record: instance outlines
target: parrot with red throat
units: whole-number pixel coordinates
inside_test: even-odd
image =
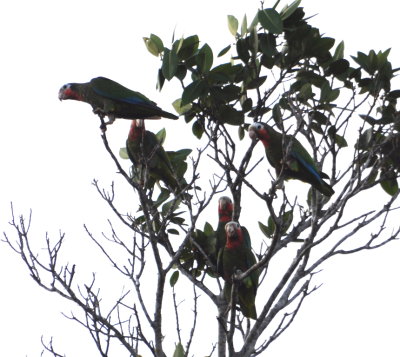
[[[127,153],[134,166],[134,169],[137,175],[140,179],[148,182],[148,186],[153,186],[155,182],[161,180],[171,191],[175,192],[180,189],[180,184],[175,176],[173,167],[167,154],[155,134],[145,129],[144,119],[137,119],[132,121],[131,127],[129,133],[126,144]],[[149,177],[143,177],[147,171]]]
[[[161,119],[159,118],[179,119],[176,115],[164,111],[142,94],[131,90],[114,81],[104,77],[97,77],[86,83],[69,83],[64,85],[60,88],[58,96],[60,100],[72,99],[85,102],[91,105],[94,113],[102,117],[107,116],[109,120],[105,125],[111,124],[116,118],[133,119]]]
[[[217,267],[220,275],[225,281],[224,294],[227,301],[231,301],[232,277],[239,269],[242,273],[246,271],[257,262],[255,257],[248,245],[247,241],[250,241],[250,237],[244,236],[249,233],[241,227],[238,222],[232,221],[225,224],[226,244],[221,250],[218,259]],[[255,271],[238,283],[238,303],[242,312],[245,317],[253,319],[257,319],[257,314],[255,305],[255,301],[258,285],[259,273]]]
[[[226,240],[225,225],[232,220],[233,210],[233,203],[230,198],[226,196],[221,196],[218,201],[218,213],[219,217],[218,224],[216,232],[216,248],[215,250],[217,258],[220,251],[226,244]]]
[[[334,191],[330,185],[326,183],[323,179],[329,179],[329,176],[317,169],[313,160],[307,151],[297,139],[291,135],[286,135],[287,142],[291,145],[291,149],[287,154],[284,161],[284,153],[282,149],[282,145],[283,135],[275,130],[270,126],[261,122],[254,122],[249,128],[249,136],[254,140],[260,140],[264,145],[266,156],[271,166],[275,168],[277,176],[282,173],[284,179],[297,179],[310,184],[314,188],[326,196],[329,197],[333,195]]]

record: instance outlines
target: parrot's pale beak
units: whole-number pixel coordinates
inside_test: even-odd
[[[258,140],[258,137],[256,132],[254,128],[250,127],[248,130],[249,137],[253,140]]]
[[[64,96],[64,92],[62,87],[59,91],[58,96],[58,98],[61,102],[64,98],[65,100]]]
[[[228,236],[230,237],[234,236],[236,232],[235,227],[235,226],[234,222],[228,222],[225,226],[225,230]]]

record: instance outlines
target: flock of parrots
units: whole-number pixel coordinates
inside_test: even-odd
[[[180,191],[183,179],[178,179],[168,156],[154,133],[145,130],[144,119],[158,119],[162,118],[179,119],[176,115],[164,111],[142,94],[131,90],[112,80],[102,77],[97,77],[86,83],[69,83],[62,86],[58,95],[60,100],[71,99],[85,102],[91,105],[94,113],[101,118],[103,130],[117,118],[131,119],[132,123],[126,143],[126,149],[135,169],[143,162],[142,156],[146,158],[147,171],[153,181],[161,181],[174,193]],[[282,147],[283,135],[275,130],[270,126],[262,122],[255,122],[248,129],[249,135],[252,140],[258,140],[263,143],[268,161],[275,168],[277,176],[287,179],[297,179],[308,183],[325,196],[329,197],[334,194],[333,188],[322,179],[329,177],[324,173],[319,171],[310,155],[298,140],[290,135],[286,135],[288,145],[284,151]],[[230,198],[223,196],[218,201],[219,220],[213,256],[209,259],[216,265],[218,274],[225,280],[224,293],[227,301],[231,301],[232,276],[238,270],[244,272],[257,262],[251,250],[251,242],[247,229],[232,220],[233,204]],[[237,300],[243,315],[249,318],[256,319],[255,297],[258,285],[258,272],[254,271],[238,285]],[[108,117],[108,122],[104,122],[104,117]]]

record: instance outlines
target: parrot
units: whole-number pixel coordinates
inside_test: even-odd
[[[196,242],[207,256],[211,263],[216,267],[218,254],[221,248],[225,246],[226,239],[225,232],[225,224],[232,220],[233,206],[232,200],[226,196],[221,196],[218,201],[218,211],[219,217],[217,229],[215,232],[213,229],[213,234],[208,235],[201,231],[197,232],[194,238]],[[198,248],[194,247],[193,250],[195,253],[196,259],[202,263],[204,260],[204,255],[196,253]]]
[[[244,237],[248,234],[247,230],[243,230],[239,223],[234,221],[229,221],[225,226],[226,242],[225,246],[221,250],[218,259],[217,267],[220,275],[225,281],[224,292],[225,298],[230,302],[232,285],[232,276],[237,270],[246,271],[257,262],[255,257],[248,245],[246,240],[250,241],[250,237]],[[255,305],[255,301],[258,285],[259,273],[254,270],[251,274],[240,282],[238,288],[238,303],[242,312],[245,317],[253,319],[257,319],[257,314]]]
[[[174,170],[169,158],[163,147],[159,142],[155,134],[145,129],[144,119],[137,119],[132,121],[128,137],[126,143],[127,154],[134,165],[134,169],[139,173],[139,177],[142,178],[141,174],[146,168],[146,161],[147,163],[147,171],[149,175],[148,179],[150,179],[154,182],[160,180],[164,182],[169,189],[175,192],[180,188],[180,184],[174,174]]]
[[[110,79],[103,77],[97,77],[86,83],[69,83],[64,85],[60,88],[58,96],[60,100],[72,99],[85,102],[91,105],[94,113],[99,115],[103,119],[104,116],[108,116],[109,121],[103,125],[112,124],[116,118],[133,119],[161,119],[159,118],[179,119],[176,115],[164,111],[142,94],[131,90]]]
[[[324,195],[328,197],[333,195],[334,191],[330,185],[326,183],[323,179],[329,179],[329,176],[317,169],[313,160],[301,143],[294,136],[287,135],[288,142],[291,142],[291,149],[286,158],[286,162],[283,163],[282,134],[276,131],[270,126],[261,122],[254,122],[249,128],[249,135],[251,139],[255,140],[259,139],[264,145],[266,156],[271,166],[275,168],[278,177],[282,173],[284,179],[297,179],[302,181],[308,183]]]
[[[233,203],[230,198],[226,196],[221,196],[218,201],[218,213],[219,217],[218,224],[216,232],[216,241],[215,243],[216,247],[215,249],[216,257],[218,257],[220,250],[225,246],[226,242],[226,238],[225,227],[226,223],[232,221],[233,207]]]

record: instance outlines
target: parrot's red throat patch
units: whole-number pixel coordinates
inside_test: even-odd
[[[68,99],[71,99],[80,101],[84,101],[83,97],[82,96],[78,94],[79,93],[70,88],[66,88],[64,91],[64,97]]]
[[[233,234],[234,235],[227,236],[226,244],[226,248],[229,249],[235,249],[241,246],[243,242],[243,237],[240,231]]]
[[[270,141],[270,136],[267,130],[263,129],[260,129],[259,132],[259,139],[263,144],[265,147],[269,147]]]

